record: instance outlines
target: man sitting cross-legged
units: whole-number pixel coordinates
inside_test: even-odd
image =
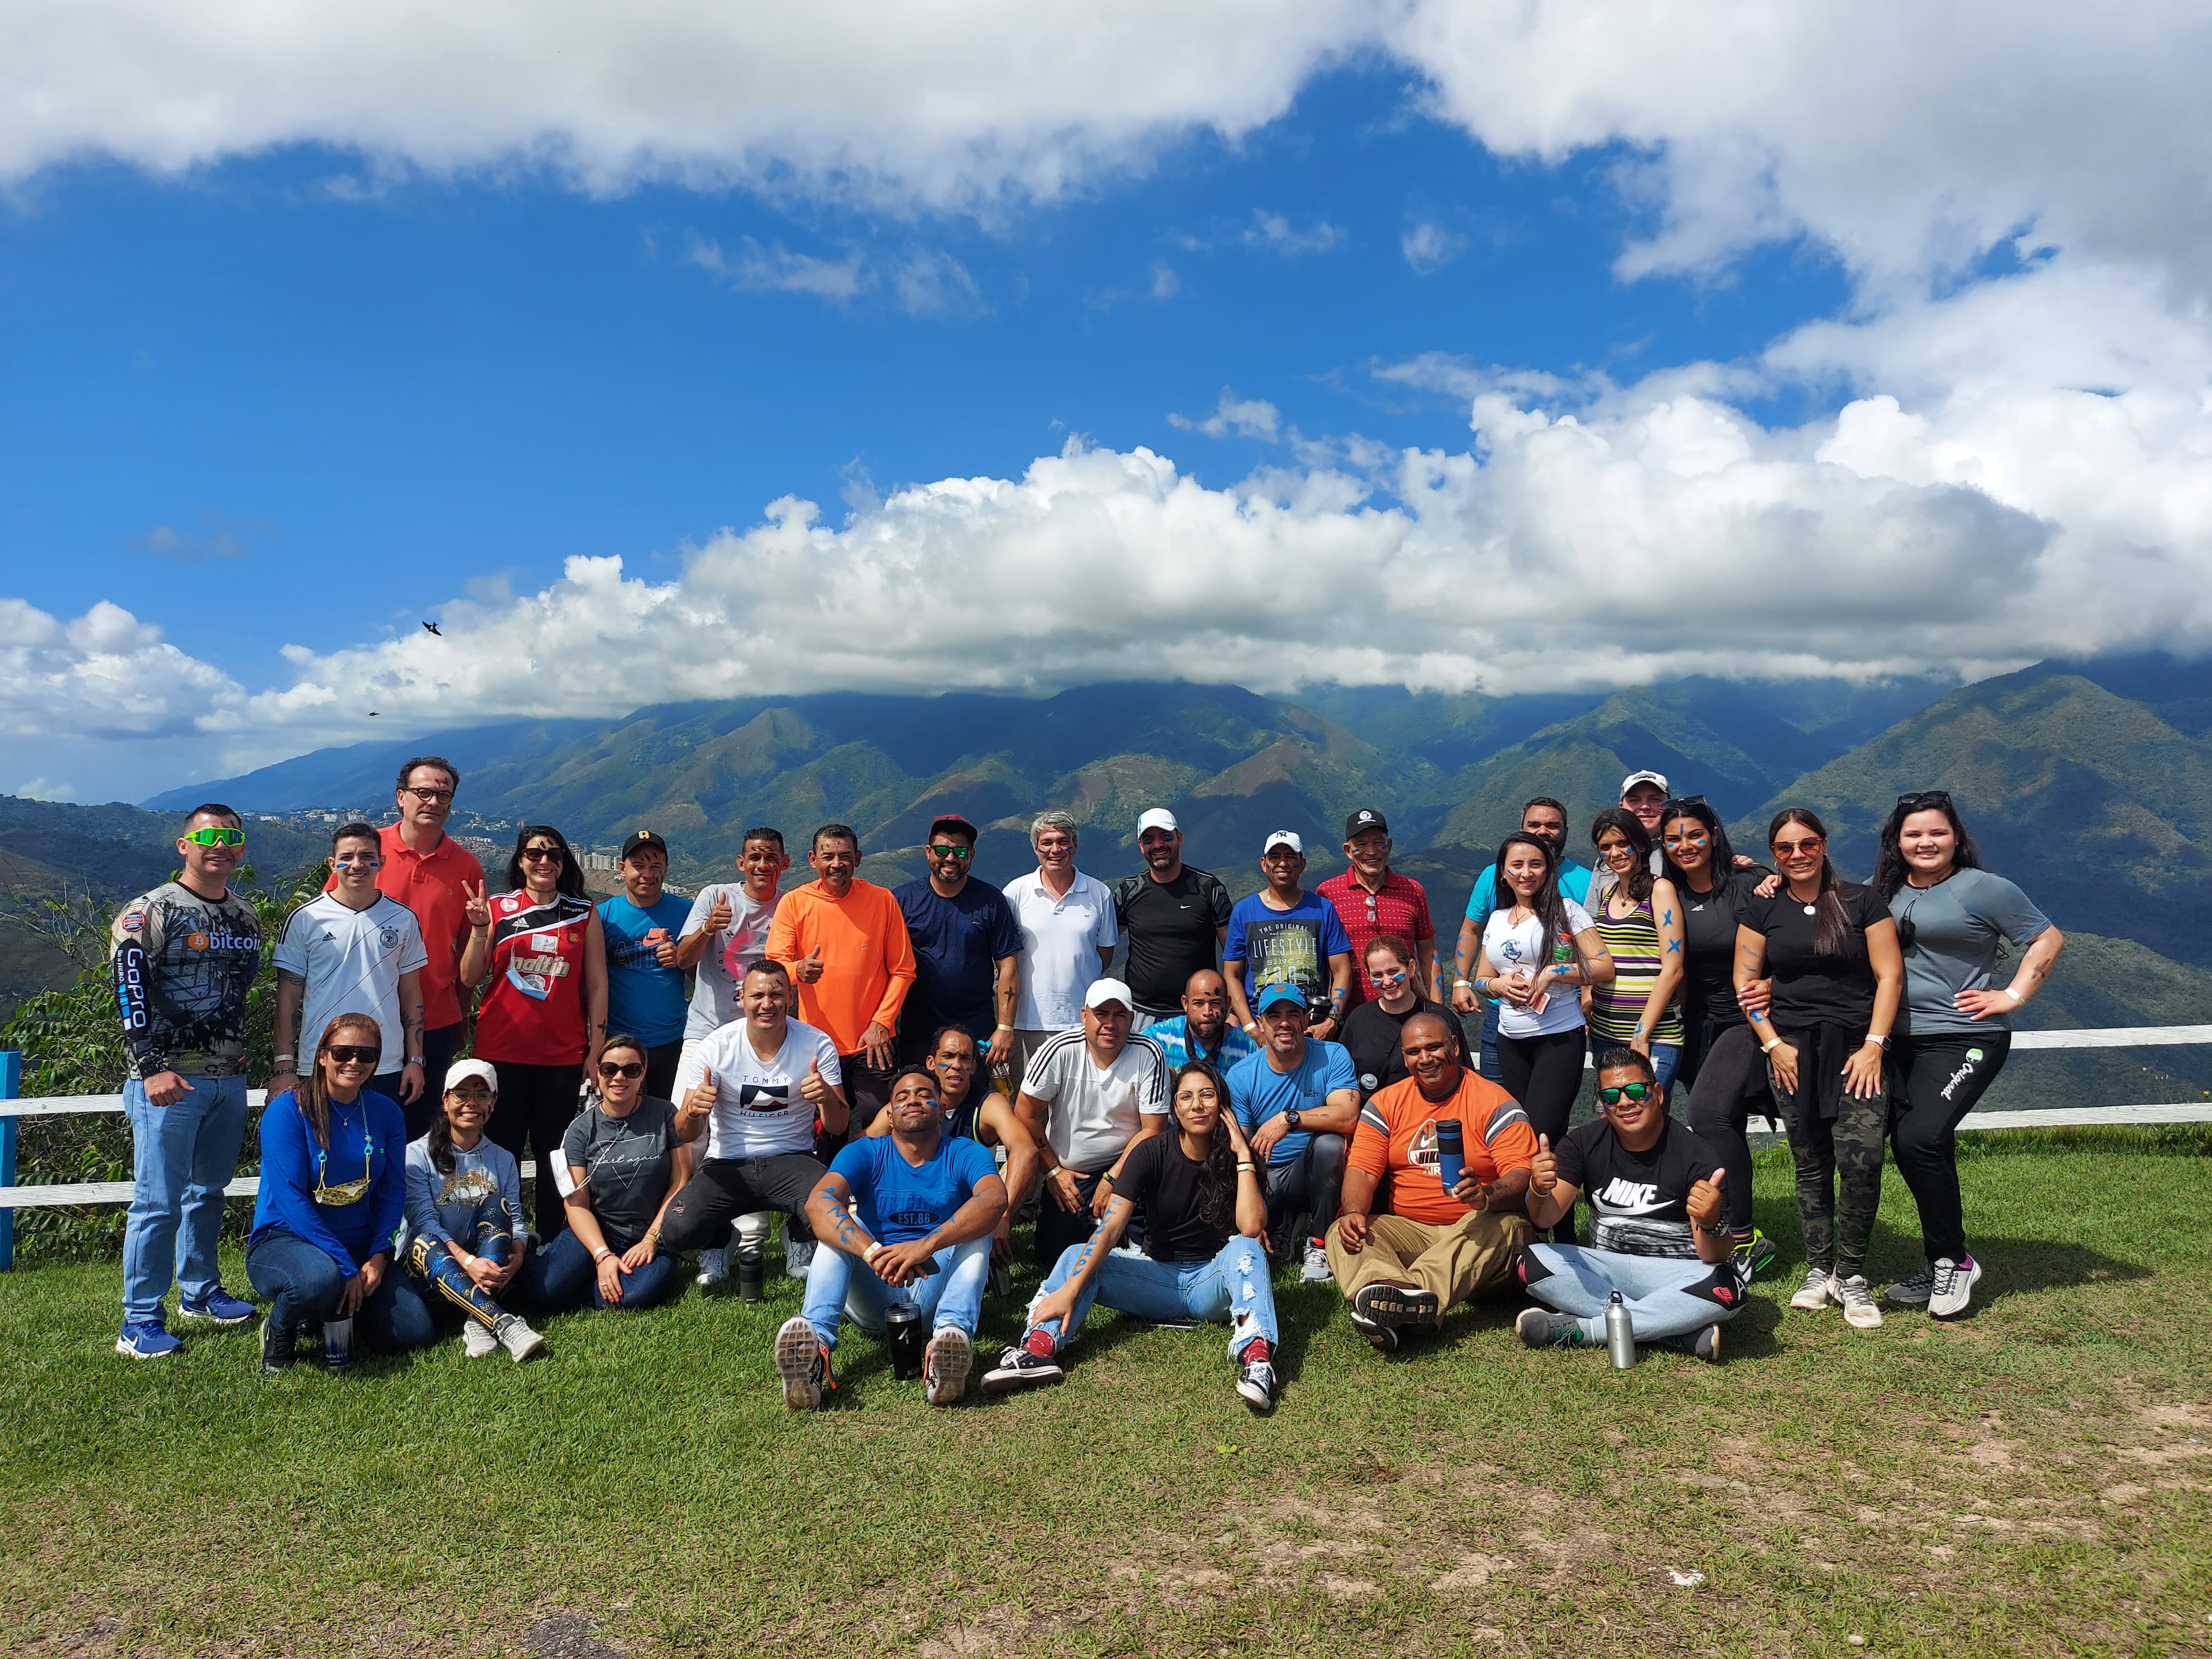
[[[1401,1037],[1408,1079],[1378,1091],[1361,1109],[1345,1174],[1340,1212],[1328,1239],[1328,1261],[1348,1300],[1352,1324],[1382,1353],[1395,1351],[1402,1334],[1436,1335],[1449,1307],[1504,1285],[1531,1231],[1521,1211],[1537,1139],[1522,1108],[1498,1085],[1462,1068],[1455,1035],[1441,1013],[1423,1013],[1407,1019]],[[1439,1173],[1438,1123],[1458,1123],[1462,1143],[1463,1175],[1448,1192]],[[1389,1210],[1370,1214],[1376,1194],[1387,1174]]]
[[[1604,1346],[1604,1314],[1613,1292],[1620,1292],[1637,1340],[1686,1347],[1703,1361],[1720,1361],[1720,1323],[1740,1311],[1742,1291],[1730,1260],[1734,1237],[1722,1214],[1723,1170],[1717,1156],[1686,1127],[1671,1120],[1649,1058],[1623,1046],[1605,1051],[1597,1066],[1601,1118],[1571,1130],[1557,1151],[1542,1143],[1533,1165],[1528,1200],[1530,1221],[1540,1231],[1571,1211],[1578,1194],[1588,1195],[1595,1216],[1593,1248],[1533,1243],[1523,1255],[1521,1273],[1528,1292],[1550,1306],[1522,1312],[1516,1328],[1529,1347]]]
[[[844,1316],[877,1334],[884,1332],[885,1308],[895,1299],[914,1307],[934,1326],[923,1364],[928,1402],[946,1407],[961,1400],[973,1363],[973,1341],[989,1269],[991,1239],[1008,1202],[991,1154],[975,1139],[946,1133],[939,1079],[923,1066],[898,1072],[889,1091],[890,1135],[858,1139],[839,1152],[808,1201],[807,1214],[819,1243],[809,1269],[803,1316],[787,1322],[775,1337],[775,1356],[787,1406],[817,1407],[836,1389],[830,1360]]]
[[[1030,1309],[1028,1331],[983,1379],[987,1393],[1002,1393],[1061,1378],[1057,1356],[1079,1329],[1094,1301],[1141,1318],[1176,1323],[1190,1317],[1230,1324],[1229,1358],[1239,1367],[1237,1392],[1254,1411],[1267,1412],[1273,1404],[1273,1351],[1278,1331],[1266,1257],[1260,1242],[1267,1215],[1255,1155],[1228,1106],[1225,1084],[1208,1063],[1194,1060],[1176,1072],[1171,1098],[1176,1133],[1149,1137],[1133,1146],[1093,1237],[1065,1249]],[[1139,1207],[1147,1218],[1143,1254],[1114,1249]]]

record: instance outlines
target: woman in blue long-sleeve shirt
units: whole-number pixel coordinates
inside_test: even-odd
[[[298,1328],[349,1318],[365,1345],[393,1352],[424,1346],[435,1336],[430,1313],[419,1295],[390,1268],[393,1236],[404,1210],[404,1122],[398,1103],[365,1087],[376,1073],[381,1042],[378,1023],[368,1014],[343,1014],[332,1020],[321,1036],[311,1069],[299,1085],[269,1100],[261,1121],[261,1174],[246,1265],[249,1279],[271,1305],[263,1327],[263,1369],[281,1371],[293,1364]]]

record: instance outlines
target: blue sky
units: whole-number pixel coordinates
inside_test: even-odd
[[[364,732],[368,707],[418,726],[526,712],[595,713],[743,685],[1058,684],[1122,670],[1263,680],[1355,677],[1505,688],[1662,674],[1994,666],[2039,653],[1976,584],[2043,568],[2088,514],[2004,480],[2037,469],[1986,429],[1957,430],[1963,384],[2021,371],[1995,313],[2059,305],[2082,339],[2029,391],[2056,397],[2139,340],[2096,337],[2098,295],[2057,295],[2063,248],[2021,262],[2002,189],[1966,233],[1960,211],[1834,205],[1838,182],[1792,185],[1789,131],[1742,181],[1715,184],[1690,138],[1600,125],[1577,139],[1502,140],[1443,64],[1399,48],[1314,63],[1271,119],[1162,122],[1051,190],[851,189],[774,176],[587,178],[534,158],[450,168],[329,135],[268,145],[216,143],[181,170],[147,167],[124,137],[22,166],[0,221],[0,593],[46,617],[15,623],[36,728],[0,744],[0,787],[85,797],[173,782]],[[1182,559],[1219,570],[1218,588],[1133,595],[1146,635],[1026,631],[1002,654],[957,625],[1073,571],[1079,610],[1115,609],[1115,571]],[[1865,559],[1838,580],[1892,589],[1896,613],[1814,592],[1773,629],[1748,601],[1718,626],[1650,596]],[[649,660],[684,636],[668,617],[722,605],[702,650],[726,656],[726,680],[594,671],[577,655]],[[913,603],[848,613],[880,647],[840,638],[840,585],[870,586],[874,559],[928,591],[949,631],[906,629]],[[1086,479],[983,508],[930,491],[940,479],[1018,480],[1074,440],[1093,459]],[[1368,580],[1396,586],[1457,632],[1329,595]],[[416,618],[444,616],[468,677],[407,657]],[[1109,464],[1145,447],[1200,489],[1176,507],[1158,479]],[[1224,647],[1156,620],[1210,611],[1243,630]],[[1958,577],[1936,633],[1916,586],[1929,568]],[[821,504],[811,540],[763,509],[791,495]],[[565,561],[618,557],[615,589],[579,588]],[[795,611],[747,636],[751,580]],[[629,620],[583,637],[544,621],[564,608]],[[1939,219],[1966,258],[1927,252]]]

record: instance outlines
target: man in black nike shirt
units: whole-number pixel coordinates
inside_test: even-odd
[[[1628,1048],[1614,1048],[1602,1054],[1597,1065],[1601,1118],[1572,1129],[1556,1150],[1543,1139],[1532,1168],[1528,1200],[1529,1220],[1541,1231],[1571,1212],[1577,1195],[1588,1195],[1595,1215],[1592,1249],[1536,1243],[1524,1250],[1520,1273],[1529,1294],[1550,1307],[1524,1310],[1516,1325],[1528,1346],[1603,1346],[1605,1310],[1614,1291],[1622,1295],[1637,1341],[1684,1346],[1708,1363],[1720,1360],[1720,1324],[1740,1310],[1742,1293],[1730,1260],[1733,1237],[1721,1217],[1723,1173],[1715,1155],[1685,1127],[1669,1118],[1649,1058]]]
[[[1126,980],[1136,1001],[1133,1029],[1137,1033],[1177,1014],[1191,975],[1216,969],[1232,905],[1224,884],[1211,872],[1182,863],[1182,836],[1173,813],[1153,807],[1139,817],[1139,847],[1146,868],[1118,882],[1113,890],[1117,924],[1127,944]]]

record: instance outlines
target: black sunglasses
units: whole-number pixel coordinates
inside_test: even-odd
[[[1937,789],[1910,793],[1898,796],[1896,804],[1899,808],[1909,811],[1928,808],[1950,807],[1953,799],[1948,791]]]
[[[1623,1097],[1637,1103],[1644,1101],[1656,1091],[1656,1084],[1649,1082],[1638,1082],[1625,1085],[1601,1087],[1597,1091],[1600,1101],[1608,1106],[1618,1104]]]
[[[636,1061],[622,1063],[601,1061],[598,1068],[599,1075],[604,1078],[635,1079],[642,1076],[646,1069],[645,1064]]]
[[[1704,793],[1671,798],[1662,804],[1662,816],[1672,812],[1677,808],[1702,807],[1711,811],[1709,800]]]
[[[345,1045],[331,1045],[326,1051],[333,1063],[342,1065],[352,1063],[374,1065],[380,1057],[380,1046]]]

